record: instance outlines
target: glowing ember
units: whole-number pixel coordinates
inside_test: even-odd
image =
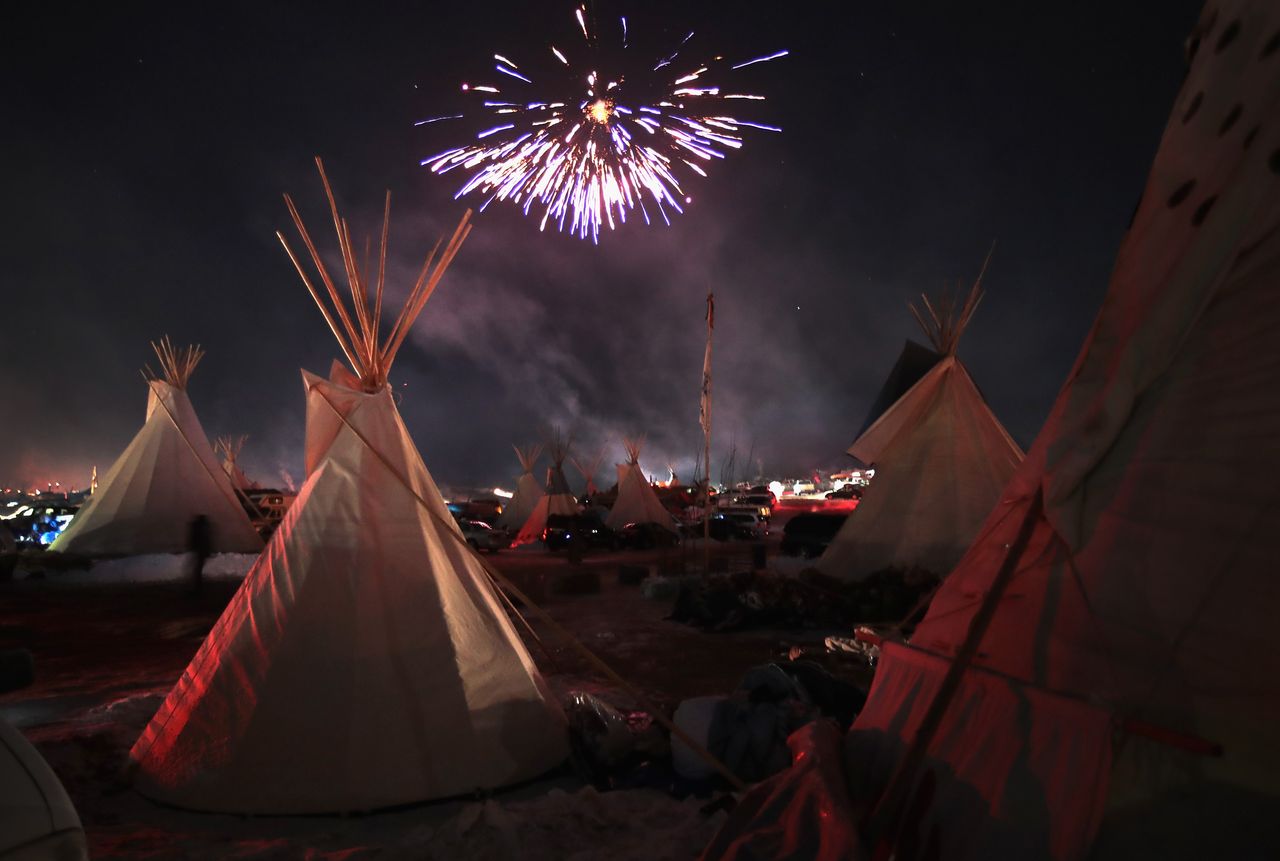
[[[547,76],[581,89],[538,94],[533,88],[535,72],[495,53],[501,84],[463,84],[462,91],[481,99],[484,113],[492,118],[474,133],[474,142],[454,147],[421,162],[439,175],[460,168],[470,175],[456,196],[477,192],[487,196],[480,210],[495,200],[515,202],[527,215],[536,204],[542,211],[540,230],[552,220],[559,229],[598,241],[601,226],[613,229],[637,207],[648,225],[652,206],[668,225],[668,207],[678,212],[693,199],[681,187],[681,176],[686,170],[705,178],[708,164],[743,146],[743,129],[779,132],[780,128],[732,117],[730,107],[764,100],[763,96],[733,91],[708,79],[786,56],[787,50],[736,62],[721,56],[675,68],[681,52],[694,34],[690,31],[674,52],[632,76],[601,74],[600,69],[564,76],[575,67],[568,54],[551,45],[555,74]],[[573,16],[587,43],[586,55],[609,61],[619,70],[635,64],[620,53],[627,49],[627,20],[621,19],[621,49],[610,58],[588,26],[584,8],[579,7]],[[464,118],[452,115],[420,120],[420,126]]]
[[[603,125],[607,125],[614,111],[613,103],[607,100],[602,99],[598,99],[590,105],[587,111],[587,116],[593,121]]]

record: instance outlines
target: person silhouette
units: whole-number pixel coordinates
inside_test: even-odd
[[[197,514],[189,524],[187,548],[192,557],[192,574],[191,593],[196,596],[201,592],[202,586],[204,565],[211,554],[212,540],[212,530],[208,517],[203,514]]]

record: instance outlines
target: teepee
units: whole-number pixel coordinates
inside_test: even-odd
[[[908,646],[885,647],[868,701],[853,727],[848,748],[861,785],[882,798],[872,836],[920,846],[931,839],[934,857],[1280,858],[1280,625],[1280,595],[1276,575],[1280,544],[1276,478],[1280,473],[1280,128],[1269,121],[1280,113],[1280,4],[1242,0],[1214,0],[1188,41],[1190,64],[1095,322],[1042,430],[967,554],[942,586]]]
[[[942,575],[949,571],[968,547],[1023,454],[991,411],[955,350],[981,298],[981,274],[961,306],[948,297],[934,304],[924,296],[922,312],[912,306],[912,312],[940,358],[859,436],[848,452],[876,469],[874,481],[818,563],[819,569],[830,576],[857,579],[886,568],[922,568]],[[885,389],[911,370],[903,364],[919,366],[921,357],[903,352]]]
[[[619,529],[630,523],[655,523],[676,532],[675,520],[669,511],[663,506],[639,465],[639,457],[644,441],[641,437],[624,439],[624,445],[628,458],[626,463],[617,465],[618,473],[618,487],[617,498],[606,520],[606,525],[613,529]]]
[[[293,204],[285,201],[323,284],[318,290],[281,234],[280,238],[355,373],[335,362],[328,379],[303,372],[307,404],[306,481],[278,530],[196,655],[131,751],[139,791],[162,802],[192,809],[253,814],[299,814],[367,810],[481,791],[534,777],[561,762],[568,750],[563,715],[523,645],[481,563],[467,547],[396,408],[387,374],[406,335],[470,230],[466,214],[433,268],[438,242],[388,333],[381,330],[389,200],[388,194],[375,273],[365,270],[318,161],[352,292],[348,309]]]
[[[258,488],[258,484],[248,479],[238,465],[238,458],[247,439],[247,435],[239,435],[234,437],[226,436],[218,437],[215,441],[215,449],[222,457],[222,466],[234,486],[242,490],[254,490]]]
[[[204,352],[197,346],[176,349],[167,337],[152,345],[161,366],[159,374],[146,367],[148,401],[145,424],[100,481],[97,489],[51,546],[51,551],[95,555],[124,555],[185,552],[190,524],[198,514],[209,518],[214,552],[257,552],[263,546],[231,484],[215,456],[185,389]]]
[[[83,827],[70,797],[49,764],[22,734],[0,718],[0,811],[0,859],[61,859],[76,861],[89,858]]]
[[[545,492],[534,476],[532,471],[542,451],[542,444],[532,443],[523,447],[512,445],[522,468],[522,472],[517,481],[514,495],[504,507],[496,523],[499,527],[509,530],[519,530],[527,521]]]
[[[538,501],[530,515],[519,531],[513,543],[517,545],[526,544],[541,540],[547,523],[547,518],[552,515],[570,515],[579,513],[580,507],[570,489],[563,470],[563,463],[568,456],[571,440],[562,436],[556,429],[545,447],[553,463],[548,467],[544,494]]]
[[[592,498],[599,492],[594,480],[604,457],[605,449],[601,448],[590,461],[584,458],[570,457],[570,460],[578,471],[582,474],[585,484],[583,497]]]

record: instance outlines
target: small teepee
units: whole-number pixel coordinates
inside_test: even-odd
[[[512,445],[522,468],[522,473],[517,480],[515,494],[504,507],[495,525],[510,531],[518,531],[527,521],[545,492],[533,474],[533,469],[542,451],[542,444],[532,443],[523,447]]]
[[[570,457],[570,460],[585,480],[584,497],[591,498],[595,496],[599,490],[594,481],[595,477],[604,458],[605,449],[601,448],[592,459],[588,460],[584,458]]]
[[[257,552],[263,546],[227,476],[219,464],[186,392],[187,383],[204,353],[199,346],[175,348],[167,337],[152,345],[161,366],[160,373],[145,369],[149,392],[145,423],[65,530],[51,545],[51,551],[95,555],[125,555],[184,552],[187,548],[190,522],[199,514],[209,519],[214,552]]]
[[[910,310],[930,341],[938,358],[889,408],[875,418],[847,451],[876,469],[875,480],[818,563],[819,569],[831,576],[858,579],[885,568],[922,568],[941,575],[949,571],[968,547],[1023,455],[990,409],[955,351],[981,297],[981,273],[961,305],[948,296],[935,303],[923,296],[923,312],[912,305]],[[907,348],[885,388],[903,375],[904,361],[916,368],[924,364],[919,349],[909,356]]]
[[[544,495],[539,500],[513,542],[517,545],[526,544],[541,540],[549,515],[576,515],[581,509],[570,490],[562,465],[568,456],[571,441],[555,429],[545,448],[553,462],[548,468]]]
[[[628,458],[627,463],[618,465],[618,491],[616,500],[606,520],[606,525],[613,529],[619,529],[630,523],[655,523],[676,532],[675,520],[669,511],[663,506],[639,465],[639,457],[644,441],[641,437],[624,439],[624,445]]]
[[[247,439],[247,435],[239,435],[234,437],[226,436],[218,437],[215,442],[215,451],[222,456],[222,467],[235,487],[244,490],[257,490],[259,486],[256,482],[250,481],[240,468],[237,461]]]
[[[307,403],[306,481],[281,525],[197,654],[131,751],[139,791],[167,804],[200,810],[262,815],[362,811],[482,791],[531,778],[558,764],[568,752],[563,715],[517,634],[478,558],[468,549],[396,408],[387,374],[406,335],[470,230],[465,215],[436,263],[433,249],[389,332],[381,330],[389,197],[373,274],[364,268],[320,166],[352,294],[347,306],[289,197],[286,202],[323,284],[319,291],[284,239],[280,237],[355,373],[335,362],[328,379],[303,372]]]

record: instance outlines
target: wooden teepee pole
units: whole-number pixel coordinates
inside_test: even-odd
[[[385,285],[390,206],[390,193],[386,193],[375,275],[369,256],[371,242],[367,242],[363,265],[358,258],[349,223],[340,214],[333,189],[321,159],[317,156],[316,162],[337,238],[348,283],[347,296],[340,292],[326,266],[291,197],[286,194],[284,198],[291,217],[324,287],[324,293],[314,284],[281,232],[277,236],[366,391],[376,391],[386,384],[388,371],[411,326],[469,234],[470,209],[464,214],[440,258],[435,259],[441,243],[437,241],[384,342],[380,335]]]
[[[704,434],[704,466],[705,478],[704,501],[704,570],[704,576],[709,573],[710,540],[709,531],[709,523],[711,508],[711,478],[710,467],[711,433],[712,351],[714,320],[714,292],[708,292],[706,303],[706,344],[704,356],[703,381],[701,401],[701,423]]]

